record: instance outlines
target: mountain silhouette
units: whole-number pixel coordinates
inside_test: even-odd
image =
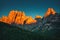
[[[15,10],[10,11],[9,15],[7,16],[2,16],[2,18],[0,18],[0,36],[1,34],[0,39],[5,40],[10,40],[8,39],[13,40],[60,40],[60,14],[54,11],[53,8],[48,8],[47,12],[45,13],[44,17],[42,17],[38,15],[34,18],[36,19],[34,19],[30,16],[26,16],[24,12],[18,11],[13,11]]]

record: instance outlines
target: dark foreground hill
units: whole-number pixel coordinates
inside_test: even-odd
[[[31,32],[32,31],[23,30],[15,26],[12,26],[8,24],[1,22],[0,23],[0,40],[60,40],[60,37],[55,36],[57,35],[54,30],[46,31],[45,32],[43,31]]]

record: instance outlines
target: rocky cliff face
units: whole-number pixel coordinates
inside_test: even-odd
[[[47,17],[52,14],[53,15],[55,15],[56,12],[52,9],[54,8],[48,8],[47,12],[45,13],[44,17]]]
[[[26,24],[36,23],[36,19],[35,21],[31,16],[27,19]]]
[[[42,19],[43,19],[42,22],[42,26],[45,31],[45,29],[48,30],[57,30],[55,32],[59,31],[60,29],[59,30],[60,26],[60,20],[59,22],[60,18],[59,14],[60,16],[60,14],[55,12],[53,9],[49,8],[45,15]]]
[[[53,8],[48,8],[47,12],[45,14],[43,18],[42,17],[38,15],[35,17],[35,19],[33,19],[31,16],[26,16],[24,12],[21,12],[21,11],[14,11],[13,9],[12,11],[11,10],[8,16],[2,16],[2,18],[0,18],[0,22],[8,23],[8,24],[13,25],[14,24],[16,26],[20,27],[20,28],[25,29],[25,30],[28,29],[28,30],[38,30],[39,28],[40,30],[45,30],[45,29],[48,29],[48,30],[52,28],[60,27],[59,25],[60,25],[60,21],[59,20],[60,20],[60,14],[56,13],[53,9]],[[20,24],[22,24],[22,26]],[[24,26],[24,27],[23,27]]]
[[[4,17],[0,18],[0,21],[10,24],[13,23],[20,24],[24,24],[24,21],[27,20],[26,23],[27,24],[35,23],[37,21],[35,20],[31,17],[25,16],[25,13],[20,11],[16,11],[12,10],[12,12],[11,10],[9,14],[6,18],[6,16],[2,16]]]

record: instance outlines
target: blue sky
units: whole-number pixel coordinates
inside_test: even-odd
[[[48,8],[54,8],[54,9],[58,14],[60,11],[60,0],[0,0],[0,17],[4,15],[7,16],[9,14],[10,10],[13,10],[24,11],[27,16],[32,16],[33,18],[37,15],[44,16],[44,15]]]

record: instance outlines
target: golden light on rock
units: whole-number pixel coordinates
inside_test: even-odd
[[[34,19],[30,16],[29,17],[24,14],[26,13],[19,11],[12,10],[10,11],[8,16],[2,16],[2,18],[0,18],[0,22],[4,22],[9,24],[13,23],[20,24],[27,24],[36,23],[38,21]],[[55,15],[56,12],[52,9],[54,8],[48,8],[48,9],[44,16],[45,17],[49,16],[51,14]],[[34,18],[42,18],[42,17],[38,15]],[[25,21],[26,21],[26,22],[25,23]]]
[[[26,23],[27,24],[35,23],[37,21],[35,20],[30,16],[27,20]]]
[[[48,9],[44,16],[45,17],[49,16],[51,14],[55,15],[56,12],[52,9],[54,8],[48,8]]]
[[[38,15],[36,16],[34,17],[36,18],[41,18],[43,17]]]
[[[6,16],[4,16],[2,18],[0,18],[0,22],[4,22],[9,24],[11,24],[11,23],[16,23],[16,24],[24,24],[24,21],[27,20],[26,22],[26,24],[31,24],[31,23],[35,23],[37,21],[33,19],[32,19],[32,17],[25,16],[25,13],[20,11],[14,11],[14,10],[10,11],[9,15],[6,17]],[[27,20],[28,19],[28,20]]]
[[[2,19],[1,17],[0,21],[3,22],[10,24],[8,18],[6,16],[2,16]]]

